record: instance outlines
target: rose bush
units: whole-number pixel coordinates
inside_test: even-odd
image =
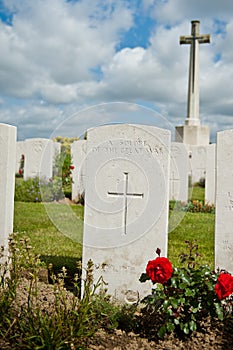
[[[152,293],[147,296],[141,301],[144,306],[141,310],[147,314],[150,320],[157,320],[159,316],[163,319],[163,323],[160,328],[158,334],[161,338],[168,332],[174,332],[188,334],[196,330],[201,326],[201,322],[208,316],[222,320],[227,316],[232,316],[232,306],[233,302],[232,298],[228,298],[233,292],[233,276],[227,273],[222,273],[213,271],[206,265],[197,267],[196,260],[198,256],[198,245],[192,242],[186,241],[189,250],[188,254],[181,254],[182,268],[173,267],[168,258],[160,258],[160,249],[155,250],[159,256],[154,260],[149,261],[146,267],[146,273],[141,274],[140,281],[145,282],[150,279],[153,284]]]

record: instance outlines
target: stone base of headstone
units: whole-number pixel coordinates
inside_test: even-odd
[[[178,126],[176,127],[175,140],[177,142],[181,142],[185,144],[194,145],[208,145],[210,141],[210,134],[209,127],[207,126],[203,126],[186,125],[182,126]]]

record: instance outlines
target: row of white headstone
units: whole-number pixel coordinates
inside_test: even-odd
[[[180,145],[174,144],[171,148],[171,136],[169,131],[150,126],[136,125],[108,125],[88,130],[87,141],[82,142],[85,160],[83,160],[85,180],[83,185],[85,192],[85,211],[83,245],[83,263],[85,267],[90,257],[95,265],[95,280],[102,276],[108,284],[109,293],[119,299],[129,303],[134,302],[144,294],[148,292],[148,285],[139,283],[138,278],[145,269],[145,265],[148,259],[154,259],[157,246],[161,249],[163,257],[167,255],[168,224],[169,190],[169,182],[173,159],[181,156]],[[233,194],[232,190],[233,170],[232,160],[233,154],[233,130],[219,132],[217,136],[216,179],[216,214],[215,237],[215,267],[224,268],[233,274],[233,241],[232,237],[233,221]],[[1,176],[0,185],[0,193],[3,204],[0,213],[0,245],[7,247],[8,238],[13,229],[14,193],[16,154],[16,128],[10,125],[0,124],[0,148],[1,152],[0,165]],[[175,169],[179,167],[178,161],[174,161]],[[172,149],[175,157],[169,157]],[[210,147],[212,154],[215,147]],[[181,162],[180,168],[185,164]],[[81,168],[82,158],[79,163]]]
[[[205,199],[206,203],[213,204],[215,196],[215,187],[214,183],[215,177],[215,145],[201,146],[190,146],[177,142],[171,142],[170,163],[169,199],[183,202],[187,202],[188,198],[188,189],[189,183],[188,179],[191,178],[192,183],[198,182],[201,178],[206,180],[206,184]],[[41,177],[47,179],[52,178],[53,174],[53,169],[55,157],[60,153],[60,143],[47,139],[38,138],[36,139],[28,139],[24,141],[18,141],[16,145],[16,165],[15,172],[18,173],[22,172],[22,161],[23,163],[23,174],[24,180],[33,177]],[[73,177],[72,192],[72,200],[77,201],[84,196],[85,188],[85,169],[86,147],[86,140],[80,140],[74,142],[71,146],[72,159],[73,165],[75,165],[72,176]]]
[[[172,200],[184,202],[184,203],[188,201],[189,189],[190,184],[201,183],[205,182],[205,202],[211,205],[215,203],[215,174],[216,170],[215,161],[215,155],[216,145],[212,144],[205,146],[194,146],[188,145],[178,142],[171,142],[170,155],[169,193],[169,199]],[[86,167],[87,147],[87,140],[77,140],[71,146],[71,151],[74,168],[72,172],[72,177],[73,181],[72,186],[72,198],[76,203],[84,196],[85,190]],[[108,137],[106,134],[106,141]]]
[[[2,203],[0,213],[0,247],[4,247],[5,250],[4,257],[7,257],[9,235],[13,232],[14,201],[15,179],[15,174],[19,172],[20,164],[23,154],[24,158],[24,179],[31,177],[37,177],[48,179],[52,177],[52,174],[55,155],[60,152],[60,144],[54,142],[48,139],[29,139],[22,142],[17,142],[17,131],[16,127],[9,125],[0,123],[0,175],[0,196]],[[0,273],[1,271],[1,265],[4,260],[0,255]]]

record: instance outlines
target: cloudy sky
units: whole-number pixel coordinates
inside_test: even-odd
[[[210,127],[211,133],[211,142],[215,141],[217,131],[233,128],[233,1],[226,0],[71,0],[0,0],[0,123],[7,123],[17,126],[19,140],[32,137],[81,136],[87,128],[111,122],[122,122],[151,123],[157,126],[173,128],[178,125],[183,125],[186,117],[189,55],[189,45],[179,45],[179,35],[189,35],[191,31],[191,20],[200,20],[200,32],[211,34],[211,43],[200,45],[200,113],[201,123]]]

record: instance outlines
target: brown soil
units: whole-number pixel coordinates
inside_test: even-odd
[[[233,323],[232,321],[225,325],[221,324],[216,324],[214,327],[208,322],[204,325],[202,331],[194,332],[192,336],[183,339],[179,339],[172,334],[168,336],[163,340],[149,340],[133,333],[126,334],[124,331],[116,330],[111,334],[107,334],[103,331],[99,331],[94,340],[93,338],[89,348],[93,350],[102,350],[106,349],[119,350],[187,350],[233,350],[233,336],[232,332],[233,328]]]
[[[144,338],[137,334],[132,333],[127,333],[121,330],[115,330],[109,334],[104,330],[99,330],[94,338],[90,339],[86,349],[97,350],[140,350],[154,350],[158,349],[163,350],[197,350],[201,349],[210,350],[233,350],[233,320],[231,319],[224,323],[218,323],[212,324],[207,319],[201,330],[202,331],[194,332],[192,336],[180,339],[171,334],[163,340],[156,339],[155,334],[157,332],[148,332],[148,338]],[[54,309],[54,287],[44,282],[38,282],[38,288],[39,292],[37,298],[37,302],[41,303],[41,307],[52,313]],[[23,278],[18,287],[15,305],[16,310],[27,302],[27,293],[29,282],[27,278]],[[10,345],[0,340],[0,349],[11,349]],[[66,294],[68,300],[74,297],[72,293],[67,291]],[[148,324],[148,330],[150,330],[150,324]]]

